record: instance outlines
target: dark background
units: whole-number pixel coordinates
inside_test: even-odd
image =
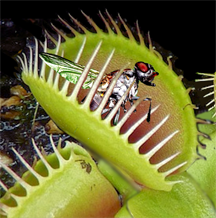
[[[165,49],[172,52],[178,59],[175,65],[184,71],[184,76],[189,80],[199,77],[194,73],[199,72],[212,73],[216,71],[215,62],[215,2],[183,1],[181,2],[167,1],[103,1],[25,1],[21,2],[17,1],[1,2],[1,25],[2,43],[1,48],[3,53],[2,58],[2,68],[5,73],[5,69],[10,70],[6,65],[9,60],[8,56],[13,56],[17,49],[13,47],[14,41],[7,36],[10,23],[5,26],[4,19],[9,20],[16,25],[16,33],[12,31],[9,34],[19,35],[19,31],[28,30],[21,36],[20,49],[25,43],[25,36],[34,35],[39,39],[42,33],[40,29],[37,25],[33,25],[26,19],[40,19],[50,21],[57,18],[57,15],[68,18],[68,13],[88,26],[88,24],[79,10],[82,10],[99,24],[103,28],[105,28],[99,17],[98,13],[99,9],[103,14],[106,8],[115,19],[120,12],[121,17],[125,19],[130,26],[134,26],[138,19],[140,28],[145,35],[149,30],[151,38]],[[11,69],[17,64],[14,63],[10,65]]]

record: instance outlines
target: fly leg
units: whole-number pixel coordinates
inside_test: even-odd
[[[119,108],[114,118],[113,123],[115,125],[117,125],[120,115],[120,108]]]
[[[125,114],[127,111],[127,109],[125,107],[126,101],[124,101],[121,105],[122,109],[123,108]]]
[[[147,118],[147,122],[150,122],[151,108],[151,103],[152,99],[150,98],[146,98],[142,101],[150,101],[150,104],[148,113]]]
[[[110,111],[112,109],[110,108],[104,108],[102,111],[101,115],[105,114],[105,113]]]
[[[151,106],[151,103],[152,99],[150,98],[146,98],[142,101],[150,101],[150,104],[148,113],[147,118],[147,122],[150,122]],[[129,100],[131,104],[132,107],[133,103],[133,100],[137,100],[140,98],[136,96],[134,96]],[[136,109],[133,111],[136,112]]]
[[[120,115],[120,106],[114,118],[113,123],[115,125],[117,125]],[[127,111],[127,109],[125,107],[125,103],[124,102],[121,106],[123,109],[125,114]]]
[[[112,111],[110,110],[114,107],[110,107],[110,106],[109,104],[109,108],[106,108],[109,102],[108,101],[105,107],[102,111],[101,115],[102,115],[110,111]]]
[[[131,99],[133,102],[133,100],[137,100],[141,97],[135,96],[134,95]]]
[[[152,87],[157,86],[153,83],[148,81],[146,81],[142,83],[145,83],[143,84],[150,86],[154,86]]]
[[[117,125],[119,119],[120,113],[120,108],[119,108],[114,118],[113,123],[115,125]],[[104,108],[101,114],[103,115],[104,114],[112,110],[113,108],[114,107],[110,107],[108,108]]]
[[[109,108],[104,108],[102,112],[102,114],[103,114],[107,112],[112,110],[116,104],[116,103],[118,100],[114,98],[111,97],[109,100]],[[113,124],[116,125],[117,125],[120,115],[120,108],[119,108],[113,120]]]
[[[110,98],[107,103],[105,107],[102,112],[102,114],[106,114],[104,113],[111,111],[115,105],[115,102],[116,100],[112,98]],[[109,108],[106,108],[106,107],[109,103]]]

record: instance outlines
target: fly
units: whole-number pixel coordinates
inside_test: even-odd
[[[134,82],[128,94],[125,98],[121,105],[125,113],[127,111],[125,107],[127,101],[129,101],[132,106],[134,101],[140,98],[136,96],[138,92],[138,85],[139,81],[146,85],[151,86],[156,86],[152,82],[154,79],[159,73],[155,71],[152,65],[140,61],[136,63],[134,69],[125,69],[117,81],[107,103],[108,107],[103,108],[102,115],[112,110],[116,104],[121,98],[130,86]],[[76,84],[78,80],[84,69],[84,66],[73,62],[62,57],[55,55],[47,53],[38,54],[42,60],[49,66],[71,83]],[[101,102],[103,96],[106,92],[112,80],[117,74],[120,70],[117,70],[105,75],[104,76],[92,101],[90,106],[91,110],[95,110]],[[100,72],[91,68],[82,87],[84,89],[90,89],[92,86],[99,73]],[[113,123],[115,125],[117,125],[120,114],[120,108],[119,108],[114,118]],[[150,104],[148,114],[147,121],[150,122],[151,103],[151,98],[147,98],[143,101],[150,101]]]

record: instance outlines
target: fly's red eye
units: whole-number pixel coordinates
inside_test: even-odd
[[[143,72],[147,72],[148,70],[148,68],[146,64],[142,62],[137,62],[139,63],[136,63],[137,68]]]

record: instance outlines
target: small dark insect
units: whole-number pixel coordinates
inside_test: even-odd
[[[134,101],[140,98],[136,96],[138,92],[138,84],[140,80],[144,85],[152,86],[156,86],[152,82],[156,76],[160,74],[154,70],[153,66],[147,63],[141,62],[136,62],[134,69],[125,69],[117,81],[114,88],[112,93],[109,98],[107,104],[108,108],[105,107],[101,114],[104,114],[112,110],[116,104],[121,98],[130,86],[134,82],[128,94],[121,105],[125,113],[127,111],[125,107],[127,101],[129,101],[132,106]],[[72,83],[77,84],[78,80],[84,69],[84,66],[75,63],[59,56],[47,53],[41,53],[40,56],[43,61],[52,68],[63,77]],[[104,76],[98,89],[98,90],[93,99],[90,106],[92,110],[96,109],[100,103],[102,99],[102,97],[106,92],[112,80],[117,74],[120,70],[117,70],[105,75]],[[90,89],[92,86],[99,73],[100,72],[91,68],[82,88],[85,89]],[[117,125],[120,114],[120,107],[113,120],[114,125]],[[148,114],[147,121],[150,122],[151,102],[151,98],[147,98],[143,101],[150,101],[149,111]]]
[[[89,173],[90,173],[92,169],[92,165],[91,167],[90,163],[86,163],[86,161],[84,160],[75,160],[77,161],[75,162],[80,161],[81,167],[82,169],[86,169],[86,172]]]

